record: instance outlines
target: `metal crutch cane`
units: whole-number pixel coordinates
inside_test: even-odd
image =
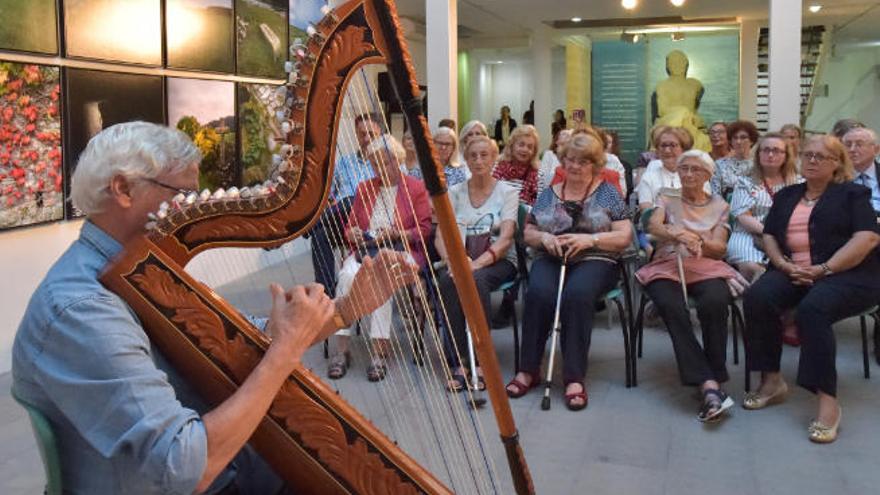
[[[557,293],[556,304],[552,334],[550,357],[546,373],[546,379],[544,384],[545,388],[541,406],[542,410],[549,410],[551,405],[550,400],[550,393],[554,361],[557,344],[561,330],[560,318],[561,300],[567,265],[564,259],[561,267]]]
[[[472,407],[477,408],[482,407],[486,402],[483,391],[479,389],[479,377],[476,370],[477,366],[472,336],[469,326],[466,329],[471,375],[471,384],[472,394],[470,403]]]
[[[682,292],[683,294],[685,307],[689,310],[690,309],[688,301],[687,283],[686,283],[684,270],[683,263],[683,258],[681,252],[677,250],[676,253],[676,261],[678,273],[679,274]]]

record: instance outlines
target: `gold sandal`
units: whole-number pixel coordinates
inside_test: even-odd
[[[788,392],[788,385],[783,381],[780,387],[772,394],[768,396],[761,395],[757,392],[751,392],[746,394],[743,401],[742,407],[747,410],[755,410],[762,409],[772,404],[783,402]]]
[[[815,443],[825,444],[834,442],[837,438],[843,411],[838,408],[838,417],[836,423],[831,426],[827,426],[821,423],[817,420],[811,422],[808,428],[809,440]]]

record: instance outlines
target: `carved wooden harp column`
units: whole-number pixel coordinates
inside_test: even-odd
[[[338,7],[315,26],[300,57],[296,79],[290,86],[289,167],[275,179],[234,196],[216,199],[188,197],[161,211],[154,227],[146,236],[127,246],[123,254],[108,267],[101,277],[102,283],[125,299],[137,314],[153,342],[184,377],[194,384],[208,402],[216,405],[230,396],[256,366],[270,342],[225,300],[186,273],[183,267],[199,252],[218,247],[275,247],[304,234],[319,217],[328,197],[335,160],[338,121],[349,80],[363,64],[386,64],[408,117],[429,191],[432,195],[444,237],[459,249],[449,249],[452,266],[463,300],[472,302],[464,308],[474,334],[517,492],[534,493],[502,384],[499,368],[469,270],[463,270],[465,258],[443,180],[439,178],[427,124],[421,116],[417,85],[391,0],[355,0]],[[401,450],[363,416],[307,370],[299,368],[288,378],[250,442],[289,484],[302,493],[348,493],[365,494],[451,493],[450,489]]]

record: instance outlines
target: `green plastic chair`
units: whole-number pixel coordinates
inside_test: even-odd
[[[56,437],[51,424],[44,414],[18,397],[13,388],[11,397],[27,411],[36,438],[39,451],[44,467],[47,482],[44,491],[44,495],[62,495],[62,487],[61,466]]]

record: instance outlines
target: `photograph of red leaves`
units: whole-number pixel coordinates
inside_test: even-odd
[[[63,181],[61,143],[60,93],[60,71],[58,67],[0,61],[0,230],[63,219]]]

